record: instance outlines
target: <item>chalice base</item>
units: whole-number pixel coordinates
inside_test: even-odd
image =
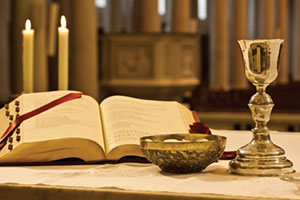
[[[291,161],[287,159],[284,155],[284,150],[281,148],[275,145],[270,141],[265,142],[253,140],[250,143],[243,147],[238,150],[236,158],[229,163],[229,172],[235,174],[250,176],[278,176],[283,174],[292,173],[296,171],[292,167],[293,165]]]

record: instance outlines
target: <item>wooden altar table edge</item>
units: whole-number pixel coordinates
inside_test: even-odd
[[[57,186],[35,185],[25,185],[11,184],[0,184],[0,189],[1,199],[9,200],[12,199],[33,200],[31,199],[40,200],[50,199],[61,200],[71,199],[82,200],[100,200],[98,199],[105,200],[148,200],[158,199],[161,200],[224,200],[250,200],[259,199],[256,197],[248,197],[223,195],[211,194],[195,194],[181,193],[159,192],[151,192],[127,190],[127,191],[121,189],[113,188],[91,188],[75,187]],[[270,200],[275,198],[258,198],[264,200]],[[285,198],[277,198],[274,200],[288,200]]]

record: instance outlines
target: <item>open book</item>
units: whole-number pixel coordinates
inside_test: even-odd
[[[74,99],[60,104],[24,121],[14,130],[0,151],[0,163],[24,163],[47,162],[71,157],[81,159],[87,162],[96,162],[106,160],[117,160],[125,156],[139,156],[143,157],[139,144],[140,137],[155,134],[188,133],[189,129],[189,125],[195,122],[192,112],[180,103],[173,101],[165,101],[145,100],[123,96],[112,96],[105,99],[99,104],[91,97],[83,94],[80,98]],[[6,131],[9,124],[16,119],[16,115],[20,116],[48,103],[71,92],[69,91],[55,91],[51,92],[23,94],[0,110],[0,136]]]

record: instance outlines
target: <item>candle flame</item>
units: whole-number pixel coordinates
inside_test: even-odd
[[[30,30],[31,28],[31,22],[28,18],[25,23],[25,28],[26,30]]]
[[[67,24],[65,16],[63,14],[61,17],[61,26],[62,28],[66,28],[66,22]]]

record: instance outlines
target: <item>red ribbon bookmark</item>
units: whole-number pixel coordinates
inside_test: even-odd
[[[16,118],[9,126],[5,132],[1,137],[0,140],[0,148],[1,150],[6,143],[7,139],[11,134],[16,127],[24,121],[45,111],[58,105],[71,100],[78,98],[79,98],[83,95],[80,93],[70,93],[66,95],[57,99],[38,108],[34,110],[24,114]]]

